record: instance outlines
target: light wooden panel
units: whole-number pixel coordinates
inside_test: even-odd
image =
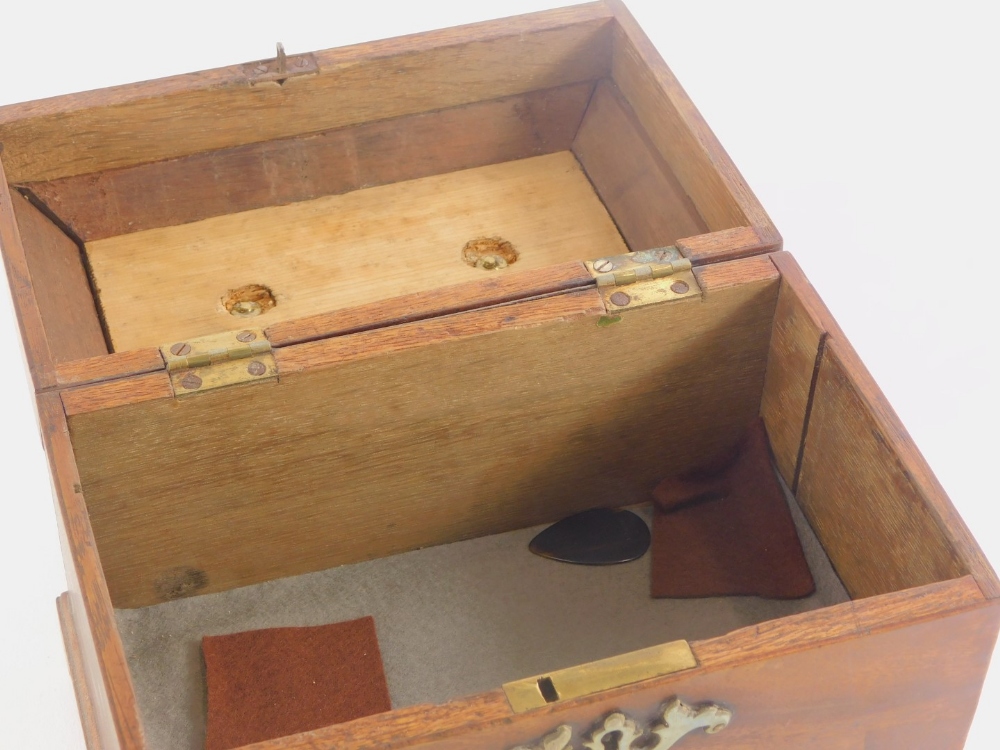
[[[93,704],[90,697],[90,691],[86,681],[86,671],[81,644],[77,635],[73,617],[71,600],[69,592],[65,592],[58,597],[56,604],[71,678],[78,707],[83,735],[87,750],[102,750],[98,727]]]
[[[780,244],[780,238],[771,221],[716,138],[648,38],[620,0],[607,0],[606,5],[613,10],[617,22],[613,36],[612,78],[632,107],[639,121],[676,176],[710,230],[715,231],[748,225],[756,229],[767,244]]]
[[[87,249],[115,351],[159,345],[188,337],[247,327],[248,320],[230,315],[220,303],[227,291],[251,284],[263,284],[274,292],[278,305],[251,322],[264,328],[278,322],[497,275],[525,272],[567,261],[589,259],[628,251],[612,221],[570,151],[372,188],[285,206],[277,206],[88,243]],[[507,269],[487,271],[466,265],[460,255],[467,240],[498,235],[515,244],[521,258]]]
[[[797,488],[799,462],[819,359],[826,333],[815,319],[811,317],[791,285],[783,282],[779,295],[771,341],[761,409],[775,461],[786,483],[794,492]]]
[[[409,709],[261,743],[258,750],[311,750],[316,747],[442,750],[501,750],[533,744],[562,724],[570,724],[578,733],[596,725],[612,712],[623,711],[641,723],[655,723],[667,702],[676,696],[690,704],[719,703],[735,712],[730,725],[716,737],[694,732],[679,744],[729,750],[859,750],[960,750],[970,725],[1000,622],[1000,609],[985,602],[974,581],[964,579],[783,618],[692,644],[699,668],[514,715],[500,689],[439,706]]]
[[[605,77],[609,69],[611,12],[601,3],[590,4],[315,53],[320,73],[289,79],[282,86],[275,83],[250,86],[241,66],[237,66],[0,108],[0,141],[5,144],[9,180],[17,182],[42,181],[171,158],[455,106]]]
[[[107,354],[107,347],[79,248],[69,237],[20,194],[14,193],[11,197],[35,299],[44,328],[46,344],[55,364]]]
[[[551,520],[590,506],[643,501],[657,481],[728,448],[757,414],[779,277],[773,267],[749,265],[743,282],[708,291],[706,296],[629,312],[613,326],[597,325],[603,309],[595,288],[417,323],[279,349],[279,384],[226,390],[183,400],[163,398],[90,412],[85,405],[115,383],[78,389],[70,423],[105,570],[116,606],[140,606],[157,601],[156,580],[181,568],[203,571],[211,591]]]
[[[38,395],[39,421],[53,480],[60,540],[69,591],[67,604],[79,647],[80,667],[92,710],[93,728],[99,736],[102,750],[142,750],[145,744],[131,677],[116,624],[101,561],[99,557],[71,446],[66,420],[59,395],[54,392]]]
[[[598,85],[573,145],[573,150],[612,216],[630,249],[634,251],[673,245],[678,238],[701,234],[708,230],[670,168],[656,149],[613,83],[603,80]]]
[[[781,273],[783,286],[790,286],[808,316],[807,327],[827,332],[807,427],[799,475],[797,498],[849,592],[857,598],[971,572],[987,598],[1000,598],[1000,580],[899,419],[790,253],[780,252],[770,256]]]
[[[269,206],[308,200],[328,195],[570,149],[593,90],[593,83],[583,83],[496,100],[349,127],[312,135],[251,144],[174,159],[25,186],[85,242]]]

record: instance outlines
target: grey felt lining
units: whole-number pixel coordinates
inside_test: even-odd
[[[150,750],[201,750],[204,742],[206,702],[200,643],[201,637],[270,627],[317,625],[374,615],[394,709],[443,701],[497,688],[505,682],[678,639],[697,640],[721,635],[738,628],[846,601],[849,596],[791,495],[788,500],[818,589],[811,597],[790,602],[738,597],[684,600],[650,598],[649,555],[633,563],[604,567],[575,566],[539,558],[528,552],[528,543],[542,526],[415,551],[367,562],[138,609],[116,611]],[[635,509],[649,521],[650,508]]]

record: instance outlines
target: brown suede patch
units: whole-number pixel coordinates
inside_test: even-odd
[[[795,599],[813,594],[815,587],[786,499],[772,467],[768,442],[762,420],[749,429],[733,452],[698,473],[662,481],[654,491],[655,508],[652,537],[652,596],[656,598],[689,598],[740,595],[754,595],[774,599]]]
[[[208,710],[205,750],[224,750],[327,726],[391,710],[390,700],[373,619],[367,618],[315,627],[274,628],[203,638],[202,643],[208,686]]]

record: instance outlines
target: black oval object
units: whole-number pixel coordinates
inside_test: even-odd
[[[650,531],[643,519],[631,511],[600,508],[586,511],[570,516],[547,528],[534,537],[529,546],[530,551],[542,557],[568,563],[586,565],[609,565],[629,562],[641,558],[650,547]]]

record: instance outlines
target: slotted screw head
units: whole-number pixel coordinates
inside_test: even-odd
[[[248,330],[239,332],[236,336],[237,340],[244,343],[247,343],[256,339],[256,333]]]
[[[188,390],[195,390],[201,387],[203,383],[202,379],[196,374],[192,372],[188,372],[181,380],[180,385]]]
[[[611,260],[607,259],[599,259],[593,263],[593,267],[595,271],[602,273],[610,271],[614,268],[614,264]]]
[[[170,352],[175,356],[184,356],[190,353],[192,349],[190,344],[183,342],[174,344],[170,348]]]
[[[610,301],[615,305],[621,307],[627,306],[630,303],[631,299],[629,295],[623,292],[615,292],[610,297]]]
[[[256,361],[251,361],[247,367],[247,372],[251,375],[256,376],[260,376],[266,373],[267,368],[262,362]]]

